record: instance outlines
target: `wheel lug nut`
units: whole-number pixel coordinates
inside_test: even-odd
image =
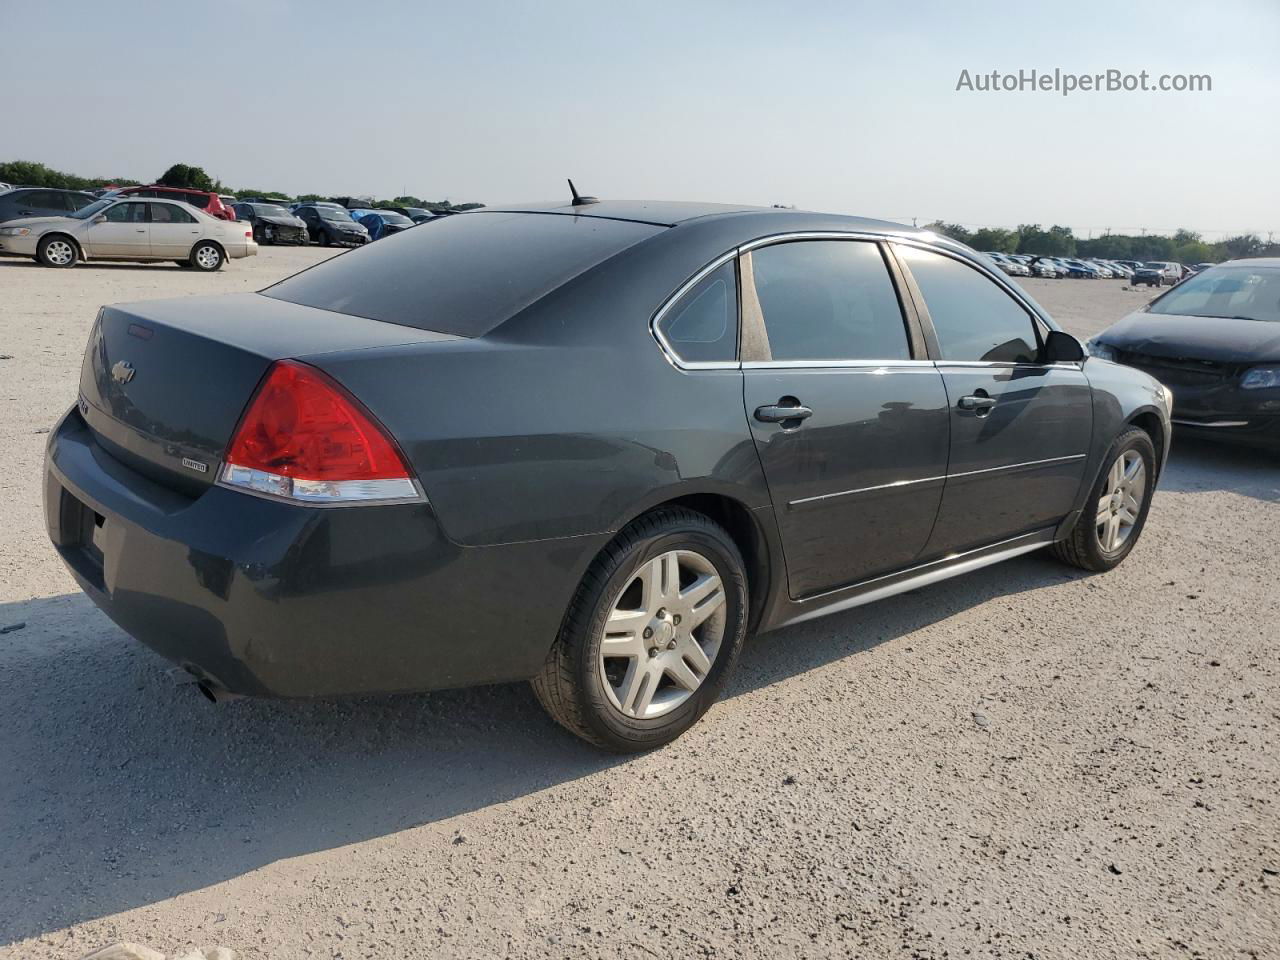
[[[656,657],[658,655],[659,651],[657,647],[649,648],[649,657],[652,658]]]
[[[643,631],[643,639],[649,639],[653,636],[653,631],[651,627],[646,627]]]
[[[667,614],[666,608],[660,608],[657,612],[657,617],[660,619],[665,618]]]
[[[674,616],[673,621],[675,625],[680,625],[682,617],[678,614]]]
[[[676,646],[676,640],[671,640],[667,645],[667,650],[673,650]]]

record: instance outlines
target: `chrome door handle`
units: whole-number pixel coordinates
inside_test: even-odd
[[[784,397],[776,404],[760,406],[754,412],[755,419],[761,422],[770,423],[774,422],[798,426],[800,422],[812,416],[813,412],[811,408],[801,405],[794,397]]]
[[[996,403],[995,398],[983,395],[969,395],[960,398],[958,404],[959,409],[981,413],[988,412],[993,408]]]

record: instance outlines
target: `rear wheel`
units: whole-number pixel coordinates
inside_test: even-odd
[[[208,241],[200,241],[192,250],[190,257],[190,263],[193,268],[206,272],[213,272],[219,270],[222,266],[225,258],[221,248],[215,243]]]
[[[733,667],[746,632],[747,586],[741,554],[727,532],[704,515],[684,509],[661,508],[633,522],[602,552],[583,579],[541,673],[531,681],[539,701],[557,722],[586,741],[617,752],[634,752],[662,746],[682,734],[716,701]]]
[[[1134,547],[1145,524],[1155,483],[1155,449],[1150,436],[1140,428],[1129,428],[1117,438],[1107,456],[1104,470],[1096,482],[1082,514],[1068,538],[1053,545],[1053,553],[1065,563],[1091,571],[1107,571],[1119,565]]]
[[[79,256],[79,252],[74,242],[67,237],[60,235],[54,235],[42,238],[37,247],[37,261],[45,266],[63,268],[74,266]]]

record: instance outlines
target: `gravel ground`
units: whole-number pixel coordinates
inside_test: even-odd
[[[83,599],[45,541],[39,505],[43,433],[73,400],[82,346],[100,302],[257,288],[324,255],[316,250],[270,249],[208,277],[165,266],[85,266],[61,272],[0,260],[0,466],[0,631],[0,669],[0,957],[69,958],[126,937],[170,953],[190,944],[226,944],[249,958],[354,957],[1280,957],[1279,676],[1280,458],[1177,443],[1141,543],[1119,571],[1089,577],[1036,554],[875,605],[764,636],[748,644],[727,698],[673,748],[629,760],[599,755],[550,724],[524,685],[348,702],[207,704]],[[1027,281],[1026,285],[1071,331],[1087,336],[1150,298],[1109,281]]]

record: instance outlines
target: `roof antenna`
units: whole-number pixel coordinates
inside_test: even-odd
[[[599,202],[599,198],[592,196],[584,196],[579,194],[571,179],[567,180],[572,196],[572,206],[595,204]]]

